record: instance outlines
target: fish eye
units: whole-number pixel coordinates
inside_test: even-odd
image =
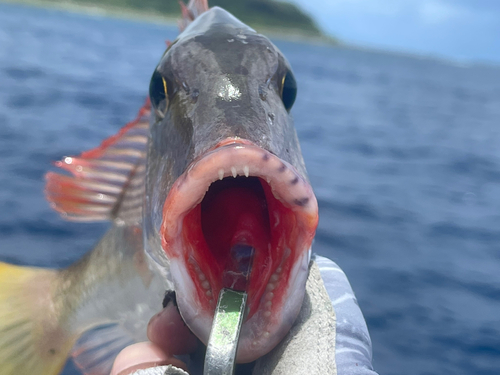
[[[290,111],[295,101],[297,93],[297,86],[295,78],[291,70],[288,70],[286,74],[283,76],[282,83],[282,89],[281,96],[283,103],[285,107],[288,112]]]
[[[164,117],[168,104],[168,87],[167,80],[163,77],[159,71],[155,69],[150,83],[149,92],[151,103],[157,114],[159,116],[162,118]]]

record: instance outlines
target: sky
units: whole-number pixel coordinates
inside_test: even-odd
[[[500,0],[291,0],[315,18],[319,25],[325,32],[334,36],[347,43],[358,45],[447,58],[462,61],[476,61],[500,63]]]

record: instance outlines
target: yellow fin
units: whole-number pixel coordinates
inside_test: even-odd
[[[59,374],[77,337],[69,332],[67,320],[61,310],[62,304],[55,302],[56,297],[57,271],[27,267],[14,266],[0,262],[0,374],[5,375],[54,375]]]

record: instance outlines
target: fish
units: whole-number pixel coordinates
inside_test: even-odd
[[[110,221],[110,228],[94,248],[80,260],[66,269],[54,270],[0,263],[0,361],[2,375],[27,374],[54,375],[61,371],[69,355],[84,374],[107,374],[117,353],[128,344],[146,339],[148,319],[161,310],[164,296],[175,290],[177,307],[186,325],[203,343],[207,344],[219,292],[223,287],[244,290],[248,293],[246,316],[242,326],[236,361],[240,363],[251,362],[269,353],[288,334],[302,307],[311,256],[311,247],[318,221],[318,204],[308,177],[298,138],[290,112],[297,96],[297,84],[290,64],[282,53],[270,40],[219,7],[209,7],[206,0],[191,0],[182,10],[181,33],[167,48],[152,75],[148,98],[136,118],[95,148],[76,156],[68,156],[54,164],[60,171],[46,173],[45,197],[63,219],[83,222]]]

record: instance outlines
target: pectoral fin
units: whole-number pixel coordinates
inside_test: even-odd
[[[84,375],[108,375],[111,371],[114,360],[120,351],[126,347],[136,342],[133,338],[129,335],[117,324],[113,324],[94,329],[83,334],[73,348],[71,352],[75,365],[81,370]]]

